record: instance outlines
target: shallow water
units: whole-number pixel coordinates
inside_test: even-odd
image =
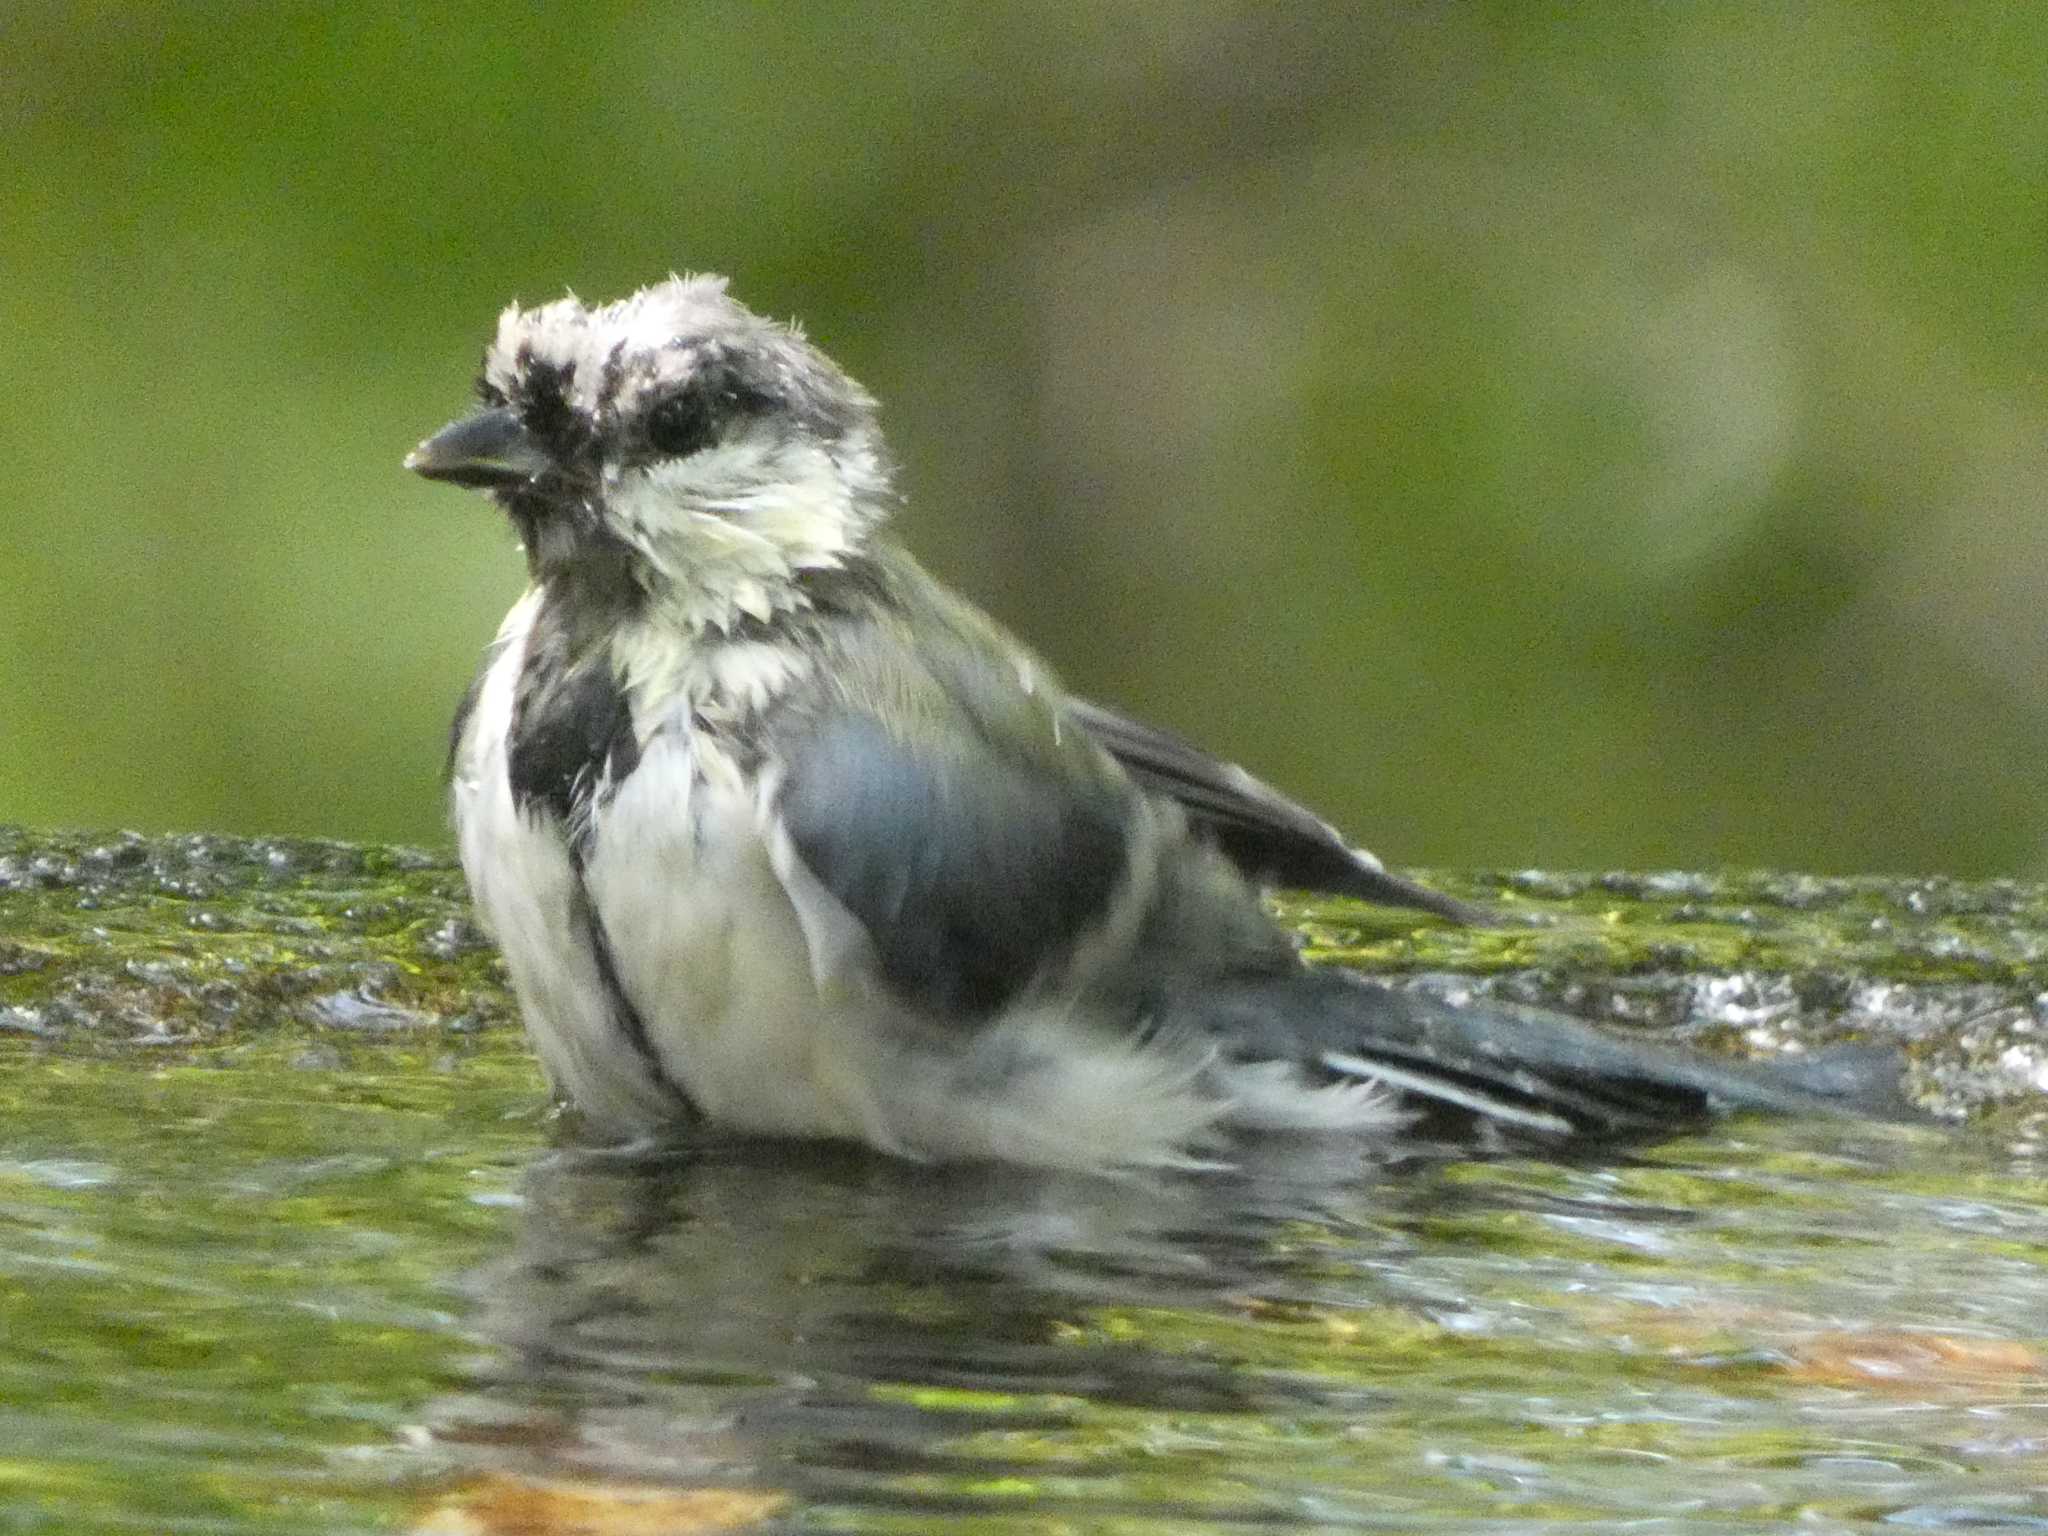
[[[908,1166],[849,1153],[723,1143],[634,1160],[566,1146],[516,1034],[491,1030],[368,1041],[317,1035],[201,1050],[0,1045],[0,1532],[681,1531],[755,1518],[817,1530],[1183,1531],[1301,1527],[1444,1531],[2048,1530],[2048,1189],[2026,1124],[1956,1133],[1754,1122],[1580,1164],[1422,1156],[1375,1167],[1340,1149],[1294,1147],[1238,1172],[1124,1182]]]

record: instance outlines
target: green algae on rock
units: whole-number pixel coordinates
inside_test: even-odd
[[[1502,920],[1489,928],[1419,925],[1410,916],[1320,900],[1285,900],[1280,910],[1304,935],[1311,959],[1355,966],[1450,999],[1491,996],[1614,1023],[1653,1028],[1707,1048],[1756,1055],[1856,1042],[1899,1045],[1909,1056],[1908,1090],[1924,1107],[1953,1115],[2000,1103],[2038,1110],[2048,1089],[2048,886],[2010,880],[1964,881],[1943,877],[1826,877],[1753,871],[1572,874],[1527,872],[1425,875],[1431,884],[1492,909]]]
[[[361,1033],[436,1027],[468,1028],[513,1021],[491,948],[470,917],[460,874],[448,857],[405,848],[362,847],[320,840],[185,834],[159,837],[35,831],[0,826],[0,1033],[107,1043],[198,1042],[287,1022]]]
[[[2048,1088],[2048,887],[2015,881],[1774,875],[1767,873],[1433,874],[1435,886],[1500,913],[1498,926],[1466,928],[1344,900],[1280,900],[1315,961],[1353,966],[1441,996],[1493,996],[1678,1035],[1710,1048],[1749,1054],[1810,1050],[1847,1039],[1901,1044],[1911,1057],[1911,1090],[1928,1107],[1956,1113],[1998,1103],[2037,1107]],[[281,1026],[366,1038],[436,1028],[463,1031],[517,1022],[494,952],[471,918],[459,871],[446,853],[305,839],[47,832],[0,826],[0,1033],[102,1045],[196,1043]]]

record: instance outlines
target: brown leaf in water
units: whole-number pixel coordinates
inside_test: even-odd
[[[645,1485],[538,1481],[493,1474],[451,1494],[436,1504],[412,1530],[412,1536],[692,1536],[701,1532],[726,1532],[758,1524],[786,1508],[788,1496],[770,1491],[738,1488],[673,1489]]]
[[[1782,1368],[1786,1374],[1805,1380],[1837,1385],[1882,1386],[1912,1390],[2041,1373],[2048,1364],[2039,1351],[2021,1342],[1909,1332],[1822,1333],[1793,1347],[1793,1358]]]

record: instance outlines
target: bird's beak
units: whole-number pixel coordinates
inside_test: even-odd
[[[404,467],[430,479],[471,487],[487,488],[526,484],[550,466],[550,458],[540,443],[529,433],[513,410],[505,407],[489,408],[454,422],[419,444],[404,460]]]

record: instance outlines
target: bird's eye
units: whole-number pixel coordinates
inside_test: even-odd
[[[704,390],[686,387],[661,399],[646,414],[644,429],[648,444],[659,453],[680,457],[696,452],[710,444],[714,435],[714,424],[710,398]]]

